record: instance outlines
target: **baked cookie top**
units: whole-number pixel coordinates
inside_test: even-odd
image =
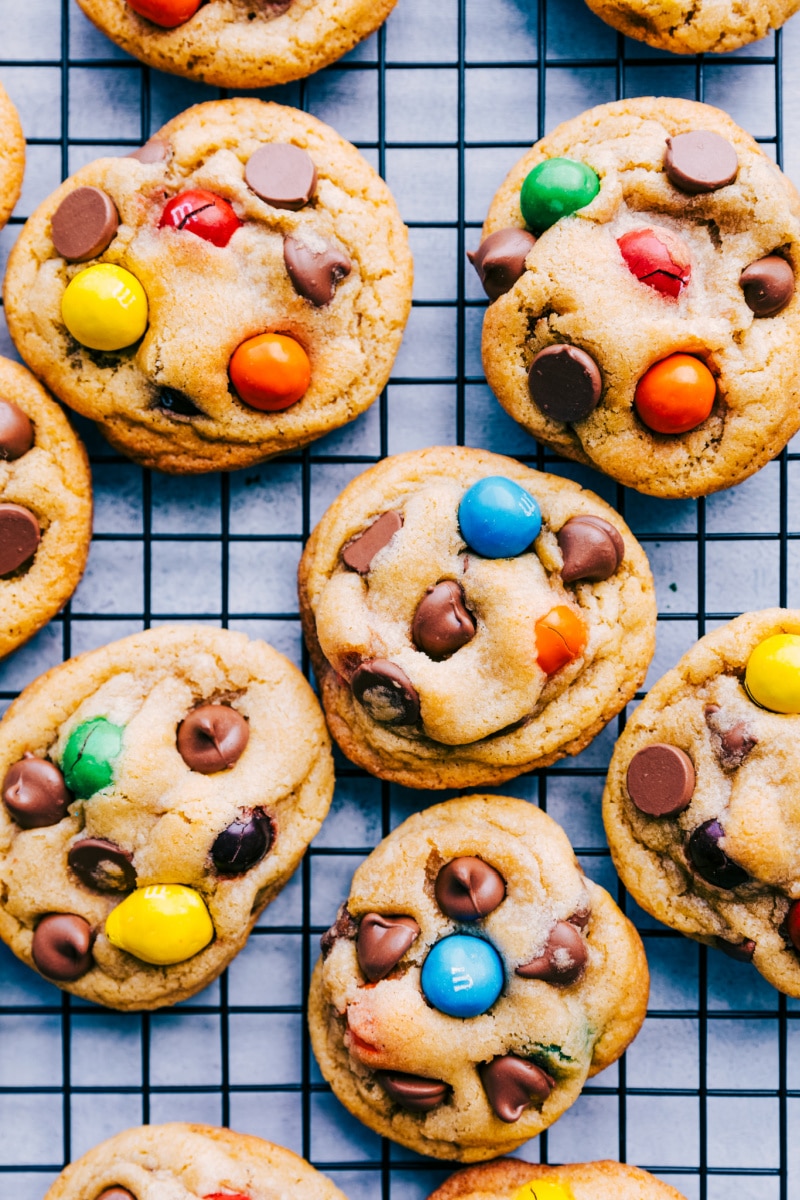
[[[417,787],[448,787],[500,781],[582,749],[632,696],[643,679],[653,651],[656,613],[652,580],[646,557],[619,515],[595,495],[571,481],[531,470],[508,458],[469,448],[437,447],[388,458],[354,480],[328,510],[309,540],[299,571],[301,613],[330,728],[346,755],[375,774]]]
[[[658,0],[657,4],[651,0],[586,0],[589,7],[602,19],[629,37],[645,42],[654,47],[680,54],[717,53],[728,52],[765,37],[771,29],[778,29],[800,6],[799,0]]]
[[[251,99],[233,99],[200,104],[170,121],[133,157],[98,160],[77,172],[34,212],[11,254],[4,290],[8,324],[21,355],[62,400],[94,420],[115,447],[143,464],[179,473],[243,467],[304,444],[350,421],[375,401],[388,378],[409,311],[412,269],[406,231],[387,187],[357,151],[327,126],[301,111]]]
[[[78,0],[81,7],[99,29],[129,53],[153,67],[222,87],[246,88],[267,87],[305,77],[334,62],[375,31],[391,12],[397,0],[258,0],[258,4],[244,0],[124,0]]]
[[[60,408],[25,367],[0,356],[0,656],[6,655],[33,635],[60,610],[73,593],[85,567],[92,531],[92,498],[90,470],[84,447]]]
[[[327,813],[334,785],[330,745],[316,698],[299,671],[267,644],[221,628],[188,626],[145,631],[76,658],[46,673],[24,691],[0,722],[0,936],[23,961],[74,995],[119,1009],[148,1009],[179,1002],[209,984],[240,950],[257,918],[291,875]]]
[[[686,1200],[676,1190],[637,1167],[612,1161],[547,1166],[510,1160],[498,1161],[457,1172],[430,1196],[428,1200]]]
[[[640,491],[664,497],[700,496],[741,482],[777,454],[800,426],[800,386],[795,349],[800,332],[800,300],[794,295],[800,232],[800,202],[793,186],[750,136],[718,109],[681,99],[641,98],[599,106],[562,125],[527,152],[510,173],[492,202],[475,262],[494,301],[485,315],[482,356],[488,382],[506,410],[538,439]]]
[[[614,861],[622,880],[640,905],[664,923],[753,964],[780,991],[800,998],[800,811],[796,782],[800,759],[800,611],[775,609],[745,615],[703,637],[651,690],[633,714],[615,748],[604,796],[604,820]]]
[[[21,191],[25,162],[25,140],[17,111],[4,88],[0,85],[0,229],[6,224],[19,197]]]
[[[482,795],[451,800],[410,817],[378,846],[355,873],[349,895],[333,927],[322,939],[323,956],[312,978],[309,1020],[313,1047],[324,1076],[347,1108],[374,1130],[416,1151],[443,1158],[476,1161],[511,1150],[553,1123],[576,1099],[587,1077],[616,1061],[644,1021],[649,982],[641,939],[605,890],[584,877],[563,830],[541,810],[520,799]]]
[[[68,1166],[47,1192],[44,1200],[290,1200],[347,1200],[330,1180],[293,1152],[253,1136],[209,1126],[173,1123],[132,1128],[109,1138]]]

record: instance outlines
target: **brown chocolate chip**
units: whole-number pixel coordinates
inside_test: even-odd
[[[13,503],[0,504],[0,575],[5,575],[16,570],[30,559],[38,547],[41,536],[40,529],[37,519],[28,509]]]
[[[493,300],[508,292],[524,273],[526,257],[536,242],[535,236],[522,228],[512,227],[497,231],[483,240],[476,251],[468,253],[468,258],[474,267],[489,298]]]
[[[448,1085],[442,1081],[430,1079],[415,1075],[393,1071],[376,1071],[375,1078],[391,1099],[402,1107],[412,1112],[426,1112],[430,1111],[445,1100],[450,1089]]]
[[[292,236],[284,239],[284,261],[293,286],[298,293],[318,307],[325,306],[333,300],[338,283],[351,273],[352,266],[351,260],[346,254],[331,243],[326,243],[323,249],[313,249]]]
[[[86,974],[93,966],[92,946],[93,938],[91,928],[86,920],[78,915],[58,913],[46,916],[39,922],[33,936],[32,953],[35,965],[43,976],[58,982],[72,982]]]
[[[341,939],[354,940],[357,936],[360,927],[347,910],[346,905],[342,905],[338,911],[336,921],[321,937],[320,946],[323,959],[327,958],[336,942]]]
[[[132,864],[132,854],[109,841],[97,838],[86,838],[74,843],[68,853],[68,865],[85,886],[101,892],[122,893],[132,891],[136,885],[136,872]]]
[[[165,161],[168,156],[169,150],[169,145],[157,137],[153,137],[143,144],[143,145],[126,156],[137,160],[144,164],[150,164]]]
[[[516,1123],[530,1104],[546,1102],[556,1082],[535,1063],[515,1055],[506,1055],[480,1066],[479,1073],[490,1104],[497,1116],[506,1123]]]
[[[274,832],[272,820],[262,808],[256,808],[245,812],[225,828],[216,838],[212,847],[212,859],[218,872],[230,874],[239,874],[249,870],[264,858],[274,841]]]
[[[706,130],[696,130],[665,139],[667,147],[664,158],[664,170],[675,187],[688,194],[698,194],[711,192],[730,184],[736,177],[738,170],[738,158],[735,148],[726,138],[714,132]]]
[[[51,762],[27,753],[24,758],[11,766],[5,776],[2,797],[9,814],[22,829],[49,827],[58,823],[66,815],[71,799],[60,770]]]
[[[716,940],[716,947],[729,957],[737,961],[744,962],[752,962],[756,945],[755,941],[748,939],[738,943],[729,942],[719,936]]]
[[[486,916],[497,908],[506,896],[506,883],[498,871],[480,858],[472,856],[463,856],[453,860],[440,869],[435,884],[436,900],[441,910],[453,920],[471,922]]]
[[[585,930],[589,923],[591,915],[591,909],[588,900],[582,903],[580,907],[567,918],[567,921],[581,930]]]
[[[420,929],[416,921],[409,916],[388,917],[375,913],[368,913],[361,919],[357,939],[357,955],[362,971],[371,983],[384,979],[397,964],[419,935]]]
[[[705,719],[712,736],[712,744],[722,766],[727,769],[737,769],[752,751],[758,743],[758,738],[752,731],[745,720],[739,720],[731,724],[726,720],[724,711],[720,717],[721,710],[717,704],[708,704],[705,709]]]
[[[97,1200],[136,1200],[136,1197],[127,1189],[116,1185],[103,1191],[97,1198]]]
[[[739,282],[744,294],[745,301],[756,317],[772,317],[783,309],[793,297],[795,290],[795,281],[793,269],[785,259],[777,255],[770,255],[754,262],[743,270]]]
[[[352,678],[352,691],[356,699],[364,708],[371,719],[382,724],[404,726],[416,724],[420,715],[420,703],[418,693],[403,670],[388,660],[367,660],[359,666]]]
[[[346,544],[342,551],[342,559],[345,565],[363,575],[368,574],[374,556],[387,545],[395,534],[402,528],[403,522],[402,515],[393,509],[382,514],[362,533]]]
[[[88,186],[82,186],[68,193],[51,218],[51,237],[57,253],[67,261],[80,262],[96,257],[104,251],[115,236],[119,223],[117,210],[110,196],[99,188]]]
[[[271,143],[259,147],[249,159],[245,168],[245,180],[249,187],[264,201],[277,208],[298,210],[308,203],[315,190],[317,179],[316,167],[309,154],[300,147],[286,143]]]
[[[725,890],[730,890],[747,882],[749,878],[747,873],[725,853],[720,844],[725,835],[724,829],[718,821],[712,820],[703,823],[691,834],[687,846],[687,852],[689,860],[696,871],[706,882]]]
[[[416,646],[434,660],[442,659],[454,653],[474,638],[476,630],[475,622],[465,605],[463,589],[456,581],[444,580],[428,588],[416,611],[412,625],[412,637]]]
[[[24,455],[32,448],[34,441],[34,432],[32,424],[27,415],[14,403],[4,400],[0,400],[0,460],[15,461]]]
[[[598,404],[602,389],[602,377],[596,362],[582,349],[568,344],[559,344],[546,347],[535,356],[530,369],[528,379],[529,392],[533,401],[544,414],[554,420],[562,422],[578,422],[588,417]]]
[[[553,928],[541,955],[516,968],[516,975],[529,979],[539,979],[549,983],[567,985],[572,983],[580,977],[583,972],[588,955],[586,946],[580,932],[570,921],[560,921]]]
[[[211,774],[229,768],[236,763],[246,748],[249,738],[249,726],[247,721],[239,712],[227,705],[219,704],[208,704],[199,707],[189,714],[179,726],[177,736],[177,748],[187,765],[193,770],[203,774]]]
[[[638,751],[630,762],[627,773],[627,787],[631,800],[641,812],[654,817],[673,817],[684,811],[690,804],[695,784],[695,773],[692,761],[684,751],[670,744],[652,744]]]
[[[624,557],[624,542],[620,533],[612,524],[599,517],[581,515],[570,519],[558,532],[557,539],[564,560],[561,574],[564,584],[584,580],[594,582],[604,581],[615,573]]]

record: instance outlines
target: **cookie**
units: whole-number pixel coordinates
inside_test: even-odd
[[[11,255],[4,289],[8,326],[22,356],[62,401],[93,420],[116,449],[145,465],[181,474],[244,467],[305,444],[352,420],[373,403],[387,381],[410,308],[412,269],[406,231],[387,187],[354,148],[316,119],[297,110],[248,98],[200,104],[172,120],[132,157],[100,160],[81,169],[38,208],[25,227]]]
[[[269,87],[305,77],[336,61],[380,27],[398,0],[260,0],[255,4],[242,0],[104,0],[79,0],[80,7],[102,32],[129,53],[150,66],[221,87],[240,88]]]
[[[508,458],[469,448],[435,447],[386,459],[348,484],[313,532],[299,566],[299,593],[304,629],[331,732],[347,756],[374,774],[413,787],[440,788],[496,783],[582,750],[633,695],[644,678],[653,650],[656,613],[652,579],[645,555],[618,514],[596,496],[569,480],[537,472]]]
[[[503,407],[533,436],[570,458],[599,469],[625,485],[656,496],[679,498],[705,495],[741,482],[773,458],[800,427],[800,377],[795,349],[800,333],[800,300],[795,295],[795,274],[800,257],[800,199],[789,181],[749,135],[718,109],[682,99],[640,98],[599,106],[565,123],[532,148],[510,172],[491,205],[474,262],[493,299],[483,326],[483,359],[487,380]]]
[[[676,1190],[637,1167],[611,1161],[564,1165],[555,1167],[509,1160],[499,1161],[457,1172],[430,1196],[428,1200],[686,1200]]]
[[[76,588],[85,567],[92,533],[92,492],[89,465],[84,447],[59,406],[23,366],[0,357],[0,657],[6,655],[30,638],[62,608]]]
[[[523,800],[483,795],[451,800],[410,817],[378,846],[355,873],[348,899],[322,942],[323,957],[314,970],[309,1000],[309,1030],[320,1069],[340,1101],[371,1129],[413,1150],[441,1158],[475,1162],[511,1150],[551,1125],[577,1098],[586,1079],[616,1060],[638,1031],[645,1016],[649,979],[641,938],[604,889],[584,877],[565,834],[549,816]]]
[[[25,164],[25,140],[17,111],[4,88],[0,85],[0,229],[6,224],[20,196]]]
[[[603,803],[605,825],[615,865],[626,887],[645,910],[671,927],[754,965],[780,992],[800,998],[800,846],[796,778],[800,762],[800,611],[772,609],[743,615],[700,639],[655,686],[630,718],[612,757]]]
[[[627,36],[659,49],[679,54],[724,53],[764,38],[771,30],[779,28],[800,6],[799,0],[673,0],[653,4],[652,0],[586,0],[589,7],[604,21]]]
[[[225,1200],[260,1200],[264,1197],[290,1197],[294,1200],[347,1200],[330,1180],[293,1152],[259,1138],[216,1127],[192,1124],[173,1123],[132,1128],[107,1139],[67,1167],[47,1192],[44,1200]]]
[[[268,644],[217,627],[184,626],[146,631],[85,654],[51,670],[26,689],[0,722],[0,936],[23,961],[72,994],[120,1010],[153,1009],[186,999],[213,981],[243,946],[260,913],[288,881],[328,811],[334,785],[330,745],[316,698],[300,673]]]

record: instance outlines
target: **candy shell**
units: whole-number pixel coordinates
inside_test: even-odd
[[[81,723],[70,733],[63,755],[61,765],[67,787],[78,798],[87,799],[110,784],[113,778],[115,762],[121,752],[123,728],[112,723],[103,717],[96,717]]]
[[[748,660],[745,676],[745,688],[755,703],[770,711],[787,714],[800,712],[800,635],[784,633],[765,638],[752,652]]]
[[[130,272],[121,267],[108,263],[99,263],[91,266],[74,276],[64,292],[61,304],[62,317],[69,332],[76,341],[87,348],[108,352],[119,350],[131,345],[142,337],[147,327],[148,317],[148,301],[142,285]]]
[[[541,513],[538,503],[525,489],[510,479],[500,476],[489,476],[477,482],[464,495],[459,505],[458,520],[462,534],[469,547],[478,554],[487,558],[504,558],[517,556],[529,548],[541,529]]]
[[[584,163],[562,157],[545,160],[532,169],[523,182],[520,195],[520,208],[525,222],[534,233],[540,234],[561,219],[586,206],[593,200],[600,190],[600,181],[595,171]]]
[[[490,943],[480,938],[459,934],[454,934],[441,940],[432,947],[424,963],[421,974],[421,986],[426,999],[435,1008],[449,1016],[464,1018],[474,1017],[486,1012],[494,1004],[503,988],[504,980],[503,967],[498,953]]]
[[[512,1200],[575,1200],[573,1190],[567,1185],[544,1180],[533,1180],[514,1193]]]
[[[205,948],[214,938],[214,927],[206,905],[199,893],[188,887],[176,884],[150,885],[135,891],[111,911],[106,921],[105,932],[112,945],[149,964],[162,966],[173,965],[191,958]]]
[[[249,339],[242,343],[233,354],[229,367],[231,382],[242,401],[253,408],[264,411],[280,411],[296,403],[307,392],[311,379],[311,366],[305,350],[294,338],[284,334],[266,333]]]

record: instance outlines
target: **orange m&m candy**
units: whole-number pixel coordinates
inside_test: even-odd
[[[685,353],[675,353],[653,365],[641,378],[636,389],[634,403],[640,419],[653,431],[664,434],[680,434],[695,428],[705,420],[711,411],[716,394],[716,382],[711,372],[700,359]]]
[[[231,381],[240,398],[251,407],[265,411],[280,411],[296,403],[307,392],[311,377],[310,363],[304,348],[293,338],[284,334],[265,333],[246,340],[235,351],[230,361],[229,369]]]
[[[569,606],[559,605],[551,610],[535,624],[535,636],[538,664],[547,675],[551,675],[581,654],[585,648],[587,641],[587,631],[583,622]]]
[[[164,28],[174,28],[183,24],[193,16],[200,6],[202,0],[127,0],[129,7],[139,15]]]

